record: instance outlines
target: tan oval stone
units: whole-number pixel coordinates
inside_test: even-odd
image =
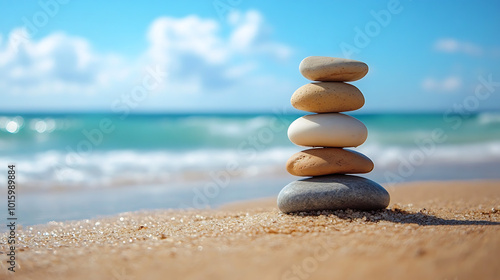
[[[339,82],[346,81],[355,81],[364,77],[368,71],[368,67],[365,63],[358,61],[349,59],[317,56],[311,56],[306,58],[300,63],[299,68],[302,75],[306,78],[313,81],[335,81]]]
[[[291,102],[292,106],[300,110],[317,113],[341,112],[357,110],[363,106],[365,102],[364,96],[357,87],[343,82],[318,82],[304,85],[295,91],[291,98]]]
[[[374,166],[373,162],[367,157],[361,153],[346,149],[338,148],[315,148],[299,152],[291,156],[287,162],[286,167],[289,173],[296,176],[317,176],[333,174],[340,174],[367,173],[373,170]]]

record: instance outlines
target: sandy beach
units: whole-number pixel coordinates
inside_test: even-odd
[[[165,210],[128,213],[104,218],[26,227],[18,231],[18,243],[16,249],[16,273],[7,271],[7,258],[6,233],[1,236],[0,259],[0,278],[5,279],[497,279],[500,274],[500,181],[461,181],[457,182],[415,182],[387,188],[391,195],[391,205],[384,211],[360,212],[352,210],[290,215],[281,214],[277,209],[275,198],[235,203],[213,210]]]

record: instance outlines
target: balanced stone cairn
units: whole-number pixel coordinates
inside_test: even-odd
[[[375,182],[362,177],[344,174],[363,173],[369,173],[374,166],[372,161],[363,154],[343,148],[348,147],[356,147],[364,143],[367,137],[367,128],[362,122],[341,112],[357,110],[363,106],[365,101],[363,95],[358,88],[345,82],[355,81],[364,77],[368,71],[368,66],[362,62],[348,59],[314,56],[305,58],[300,64],[299,69],[304,77],[315,82],[304,85],[294,92],[291,98],[291,102],[294,107],[300,110],[316,113],[300,117],[289,126],[288,135],[290,141],[299,146],[307,146],[312,148],[297,153],[291,156],[287,163],[287,170],[291,175],[312,177],[292,182],[283,188],[278,196],[278,206],[281,211],[286,213],[312,211],[348,209],[371,210],[387,208],[390,200],[388,192],[381,186]]]

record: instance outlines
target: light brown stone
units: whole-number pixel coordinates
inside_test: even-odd
[[[291,98],[291,102],[292,106],[300,110],[317,113],[342,112],[347,111],[351,111],[359,109],[364,105],[365,101],[364,96],[357,87],[343,82],[318,82],[304,85],[295,91]]]
[[[365,63],[358,61],[349,59],[317,56],[311,56],[306,58],[300,63],[299,68],[302,75],[306,78],[313,81],[335,81],[339,82],[346,81],[355,81],[364,77],[368,71],[368,67]]]
[[[373,162],[367,157],[361,153],[346,149],[338,148],[316,148],[302,151],[291,156],[287,162],[286,167],[289,173],[296,176],[318,176],[332,174],[344,174],[367,173],[373,170],[374,166]]]

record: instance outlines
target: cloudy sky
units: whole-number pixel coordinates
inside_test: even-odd
[[[297,70],[302,58],[312,55],[347,57],[367,62],[371,70],[363,80],[354,83],[365,94],[366,104],[361,112],[442,112],[460,105],[479,110],[500,110],[500,16],[500,2],[496,1],[266,1],[234,0],[172,1],[105,1],[40,0],[36,1],[0,1],[0,112],[50,112],[95,111],[116,112],[126,107],[135,112],[268,112],[290,106],[289,99],[295,89],[308,82]]]

